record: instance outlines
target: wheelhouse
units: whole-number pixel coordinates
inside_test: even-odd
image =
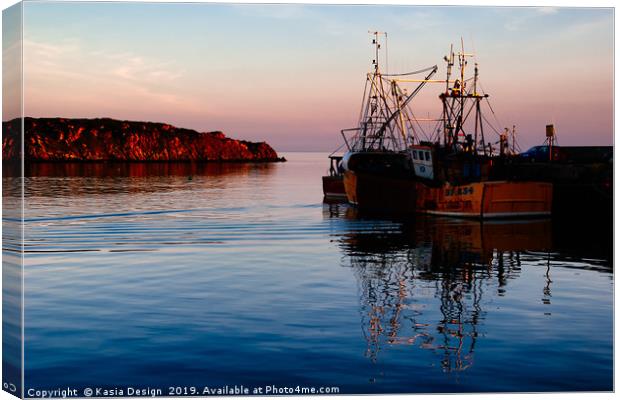
[[[431,180],[434,179],[433,162],[433,152],[431,146],[416,145],[412,145],[409,150],[410,156],[414,169],[415,175],[418,177]]]

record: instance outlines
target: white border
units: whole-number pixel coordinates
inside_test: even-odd
[[[226,1],[202,1],[206,3],[261,3],[284,4],[289,3],[302,4],[306,3],[319,4],[369,4],[392,5],[467,6],[531,6],[542,7],[546,6],[559,7],[601,7],[614,8],[614,139],[615,144],[615,123],[618,116],[618,111],[615,100],[619,92],[615,77],[618,66],[615,49],[618,42],[618,33],[615,29],[615,11],[616,1],[606,0],[575,1],[565,0],[561,1],[537,0],[524,0],[520,1],[510,0],[501,2],[490,0],[464,1],[444,0],[439,2],[412,0],[358,0],[354,1],[348,0],[331,1],[327,0],[317,0],[309,1],[291,0],[287,1],[277,0],[262,1],[258,0],[228,0]],[[586,396],[590,399],[609,399],[615,397],[613,393],[603,393],[571,392],[570,393],[518,394],[480,394],[430,395],[414,395],[414,399],[452,400],[456,398],[505,399],[547,399],[551,400],[580,399]],[[614,314],[614,384],[619,368],[616,343],[617,333],[616,324],[617,320]],[[408,399],[411,395],[383,395],[379,396],[370,396],[371,398],[388,399]],[[617,204],[616,191],[619,170],[617,165],[614,165],[614,209]],[[170,0],[132,0],[136,2],[188,3],[188,1]],[[19,2],[16,0],[0,0],[0,4],[3,10]],[[16,398],[1,390],[0,400]],[[338,399],[352,399],[361,397],[357,396],[340,395]],[[318,397],[305,396],[291,397],[291,399],[314,399]],[[619,248],[620,242],[614,234],[614,249]],[[619,218],[614,214],[614,232]],[[616,254],[614,250],[614,265],[618,265]],[[105,0],[110,3],[124,0]],[[234,397],[238,399],[243,398],[249,399],[253,397]],[[267,397],[281,399],[290,397]],[[615,300],[613,311],[617,310]],[[3,171],[0,163],[0,173]],[[95,0],[81,0],[85,1],[97,1]],[[57,1],[68,1],[66,0],[53,0]]]

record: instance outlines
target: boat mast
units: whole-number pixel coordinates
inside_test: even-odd
[[[480,130],[480,136],[482,144],[483,151],[483,155],[486,156],[487,154],[487,149],[484,134],[483,114],[482,113],[480,104],[483,98],[487,98],[488,94],[481,95],[477,93],[477,85],[479,77],[479,72],[478,65],[476,62],[475,66],[474,83],[474,91],[472,95],[476,102],[476,127],[474,143],[474,153],[477,154],[478,138],[478,125]],[[490,148],[488,156],[492,156],[492,151]]]
[[[386,74],[382,72],[380,60],[381,41],[383,37],[387,42],[387,32],[369,31],[372,36],[373,53],[372,68],[367,74],[358,128],[340,130],[350,151],[402,151],[406,149],[409,143],[409,130],[411,130],[413,139],[415,141],[415,131],[412,120],[408,113],[412,110],[407,108],[412,99],[427,82],[444,82],[429,80],[437,71],[437,65],[412,72],[392,74]],[[399,82],[419,83],[410,94],[399,86]],[[404,79],[400,78],[422,73],[428,73],[424,79]],[[347,141],[345,132],[355,132],[352,145]],[[386,55],[386,68],[387,66],[387,53]]]
[[[467,90],[465,71],[467,64],[467,57],[473,57],[475,54],[465,53],[463,41],[461,38],[461,51],[457,54],[459,71],[459,78],[453,82],[450,81],[455,55],[451,44],[450,55],[443,57],[447,64],[446,91],[440,95],[443,105],[444,141],[444,145],[454,151],[458,151],[457,145],[462,144],[465,150],[474,154],[478,154],[478,136],[480,135],[483,146],[483,154],[487,154],[484,137],[483,118],[480,105],[480,101],[489,95],[477,93],[479,73],[478,64],[475,64],[473,80],[473,90]],[[465,125],[469,115],[474,108],[474,136],[472,144],[472,136],[465,133]],[[458,141],[460,136],[464,137],[462,141]],[[468,101],[474,100],[473,104]]]
[[[476,127],[474,143],[474,153],[476,153],[477,146],[478,140],[478,125],[480,128],[480,132],[481,140],[483,144],[483,153],[486,157],[487,154],[484,135],[483,122],[483,116],[481,110],[480,103],[483,97],[479,95],[476,91],[478,78],[479,76],[478,64],[476,62],[475,66],[474,85],[474,91],[473,95],[475,99],[476,103],[476,116],[475,114],[476,122]]]
[[[372,44],[374,48],[374,58],[372,61],[372,72],[367,74],[367,84],[369,83],[369,89],[365,104],[363,115],[360,121],[360,139],[358,142],[361,148],[357,149],[363,151],[371,149],[378,150],[385,148],[385,137],[382,132],[377,132],[377,126],[381,126],[391,113],[390,107],[387,101],[386,90],[384,85],[381,71],[379,58],[381,46],[380,39],[381,36],[387,37],[386,32],[372,31],[368,31],[373,37]],[[393,141],[395,138],[388,138]]]
[[[455,142],[458,142],[459,131],[465,136],[463,128],[464,123],[465,123],[464,119],[465,93],[466,88],[465,75],[465,68],[467,64],[465,57],[464,46],[463,40],[461,37],[461,52],[459,52],[460,81],[460,89],[459,93],[460,111],[457,120],[457,126]]]
[[[443,104],[444,138],[444,144],[449,147],[452,134],[452,127],[445,97],[442,102]],[[450,91],[450,80],[452,69],[453,64],[454,66],[454,57],[453,46],[451,43],[450,51],[449,55],[443,57],[447,64],[446,85],[445,95],[447,96]]]

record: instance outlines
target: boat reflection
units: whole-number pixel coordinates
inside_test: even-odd
[[[382,350],[395,346],[412,346],[434,352],[439,358],[441,369],[445,372],[466,371],[474,362],[474,350],[480,337],[479,327],[486,316],[486,308],[494,296],[504,296],[509,281],[520,276],[522,254],[538,251],[538,256],[548,254],[551,248],[551,221],[537,220],[513,222],[486,222],[436,218],[422,218],[412,222],[400,222],[363,220],[353,208],[331,204],[324,207],[324,217],[336,219],[346,226],[336,241],[344,254],[344,264],[353,270],[359,289],[362,329],[367,342],[367,357],[374,362],[378,361]],[[543,302],[549,302],[552,291],[548,265],[546,277],[542,290]]]

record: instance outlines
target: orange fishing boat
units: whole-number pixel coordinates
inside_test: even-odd
[[[430,80],[438,66],[404,74],[382,74],[378,63],[381,32],[374,32],[375,59],[372,72],[367,75],[367,83],[358,127],[341,131],[349,150],[342,159],[343,181],[348,201],[363,210],[402,214],[421,213],[471,218],[519,218],[551,215],[553,184],[539,181],[510,179],[503,168],[506,158],[512,156],[507,130],[499,136],[499,151],[485,141],[484,126],[490,122],[482,115],[482,101],[488,102],[489,95],[480,91],[478,65],[475,65],[473,77],[465,77],[468,54],[463,50],[455,54],[452,50],[444,59],[447,63],[447,76],[445,80]],[[439,97],[443,105],[441,117],[435,120],[439,128],[424,141],[419,140],[421,126],[410,106],[413,98],[426,83],[442,83],[446,85]],[[402,82],[413,82],[418,84],[411,92],[399,87]],[[450,76],[457,57],[460,75],[455,80]],[[422,80],[402,77],[430,71]],[[352,139],[348,141],[344,132],[354,132]]]
[[[551,215],[553,184],[544,182],[525,182],[497,181],[475,182],[464,184],[454,184],[446,183],[438,187],[434,187],[422,182],[411,179],[394,178],[369,174],[357,174],[347,170],[344,175],[344,186],[350,203],[368,211],[395,211],[400,214],[421,213],[468,218],[511,218],[545,216]]]
[[[541,182],[527,182],[487,181],[453,186],[448,183],[439,188],[430,188],[422,184],[417,184],[417,194],[416,207],[419,212],[435,215],[445,215],[458,217],[481,218],[495,218],[545,216],[549,216],[551,212],[552,192],[552,184]]]

